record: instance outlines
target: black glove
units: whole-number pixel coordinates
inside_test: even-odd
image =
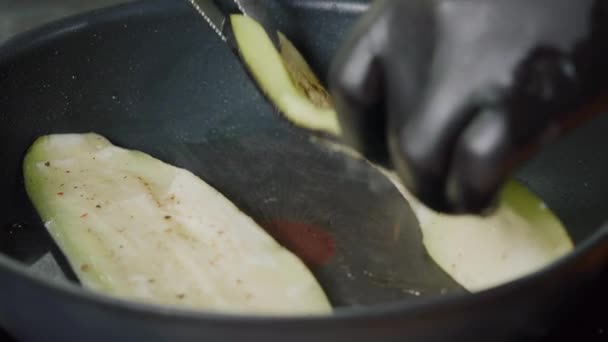
[[[380,0],[375,3],[358,24],[334,61],[330,75],[330,85],[346,141],[372,160],[394,166],[407,187],[428,206],[446,212],[479,212],[490,207],[497,192],[508,176],[542,144],[550,141],[598,109],[591,104],[608,90],[608,0]]]

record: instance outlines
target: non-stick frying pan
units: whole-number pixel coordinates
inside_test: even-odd
[[[261,95],[234,54],[184,1],[153,0],[133,3],[72,18],[20,36],[0,48],[0,323],[21,339],[36,341],[105,341],[109,340],[150,341],[233,341],[241,338],[256,341],[299,341],[372,340],[447,341],[461,339],[492,341],[541,336],[608,264],[608,226],[602,228],[608,209],[603,194],[608,191],[607,166],[601,149],[607,142],[608,118],[601,118],[545,151],[522,170],[519,178],[546,201],[562,219],[578,244],[576,251],[545,270],[498,288],[473,295],[466,292],[430,260],[421,243],[421,233],[411,210],[390,182],[364,162],[351,159],[314,142],[309,135],[285,122]],[[286,318],[255,318],[176,310],[116,300],[82,290],[33,210],[25,194],[20,163],[27,148],[37,136],[48,133],[98,131],[117,144],[144,151],[170,163],[192,170],[227,196],[309,264],[337,309],[332,317]],[[289,34],[322,75],[340,41],[365,6],[365,1],[319,1],[291,0],[285,2],[296,20],[285,21],[282,29]]]

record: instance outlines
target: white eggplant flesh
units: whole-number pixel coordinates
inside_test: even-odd
[[[514,180],[509,181],[503,188],[500,194],[498,207],[488,216],[468,215],[450,215],[434,211],[425,206],[403,187],[396,175],[390,175],[394,183],[400,190],[415,212],[423,234],[423,242],[428,253],[437,264],[456,281],[471,292],[477,292],[504,284],[530,274],[545,267],[573,250],[574,245],[563,224],[541,199],[518,182]]]
[[[262,26],[250,17],[241,15],[231,15],[231,22],[240,53],[250,72],[266,95],[286,118],[295,124],[312,130],[325,132],[335,136],[341,133],[335,111],[332,107],[328,93],[320,83],[305,60],[291,42],[282,33],[278,33],[281,51],[276,49]]]
[[[41,137],[33,144],[24,160],[24,173],[27,192],[53,238],[65,255],[82,284],[87,288],[123,298],[159,304],[235,314],[306,315],[331,313],[331,307],[321,287],[311,273],[297,257],[281,246],[253,220],[215,189],[188,171],[167,164],[146,154],[117,147],[98,134],[61,134]]]

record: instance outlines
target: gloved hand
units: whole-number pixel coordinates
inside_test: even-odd
[[[581,120],[598,111],[596,100],[603,94],[608,98],[608,0],[378,0],[360,21],[334,61],[330,75],[330,86],[346,141],[370,159],[393,166],[407,187],[427,205],[437,210],[456,213],[481,211],[490,207],[498,190],[508,176],[542,144],[550,141]]]

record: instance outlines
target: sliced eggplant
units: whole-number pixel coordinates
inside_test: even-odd
[[[277,51],[262,26],[250,17],[239,15],[231,15],[231,22],[240,53],[250,72],[268,97],[286,118],[298,126],[317,131],[321,131],[334,135],[340,135],[340,129],[335,111],[330,101],[330,97],[310,68],[305,60],[294,46],[283,34],[279,33],[279,39],[281,51]]]
[[[573,250],[573,243],[564,226],[545,204],[542,200],[519,183],[513,180],[509,181],[501,191],[498,208],[489,216],[485,217],[470,215],[449,215],[433,211],[421,203],[403,187],[395,174],[390,177],[411,205],[419,221],[423,236],[423,242],[428,253],[438,265],[456,281],[471,292],[477,292],[509,282],[539,270]]]
[[[540,269],[573,249],[573,244],[565,229],[558,219],[543,203],[539,198],[514,181],[509,183],[502,192],[502,201],[497,211],[489,217],[469,216],[450,216],[434,212],[418,202],[402,185],[396,176],[387,173],[413,207],[420,222],[425,247],[435,262],[465,288],[471,291],[479,291],[505,283]],[[232,23],[241,54],[255,77],[268,96],[293,124],[308,129],[323,130],[339,137],[340,131],[336,113],[331,107],[329,95],[320,103],[316,99],[325,97],[326,93],[304,60],[293,45],[284,36],[280,34],[282,53],[277,52],[262,27],[249,17],[233,16]],[[343,153],[362,158],[350,148],[338,148]],[[310,92],[316,96],[307,95],[307,89],[318,89],[322,92]],[[323,140],[328,144],[336,144]]]
[[[331,312],[331,307],[320,285],[300,260],[276,242],[259,226],[220,193],[188,171],[169,165],[146,154],[117,147],[101,136],[94,134],[47,135],[38,139],[29,150],[24,162],[25,185],[29,196],[51,235],[65,255],[84,286],[110,295],[153,303],[212,311],[242,314],[325,314]]]

